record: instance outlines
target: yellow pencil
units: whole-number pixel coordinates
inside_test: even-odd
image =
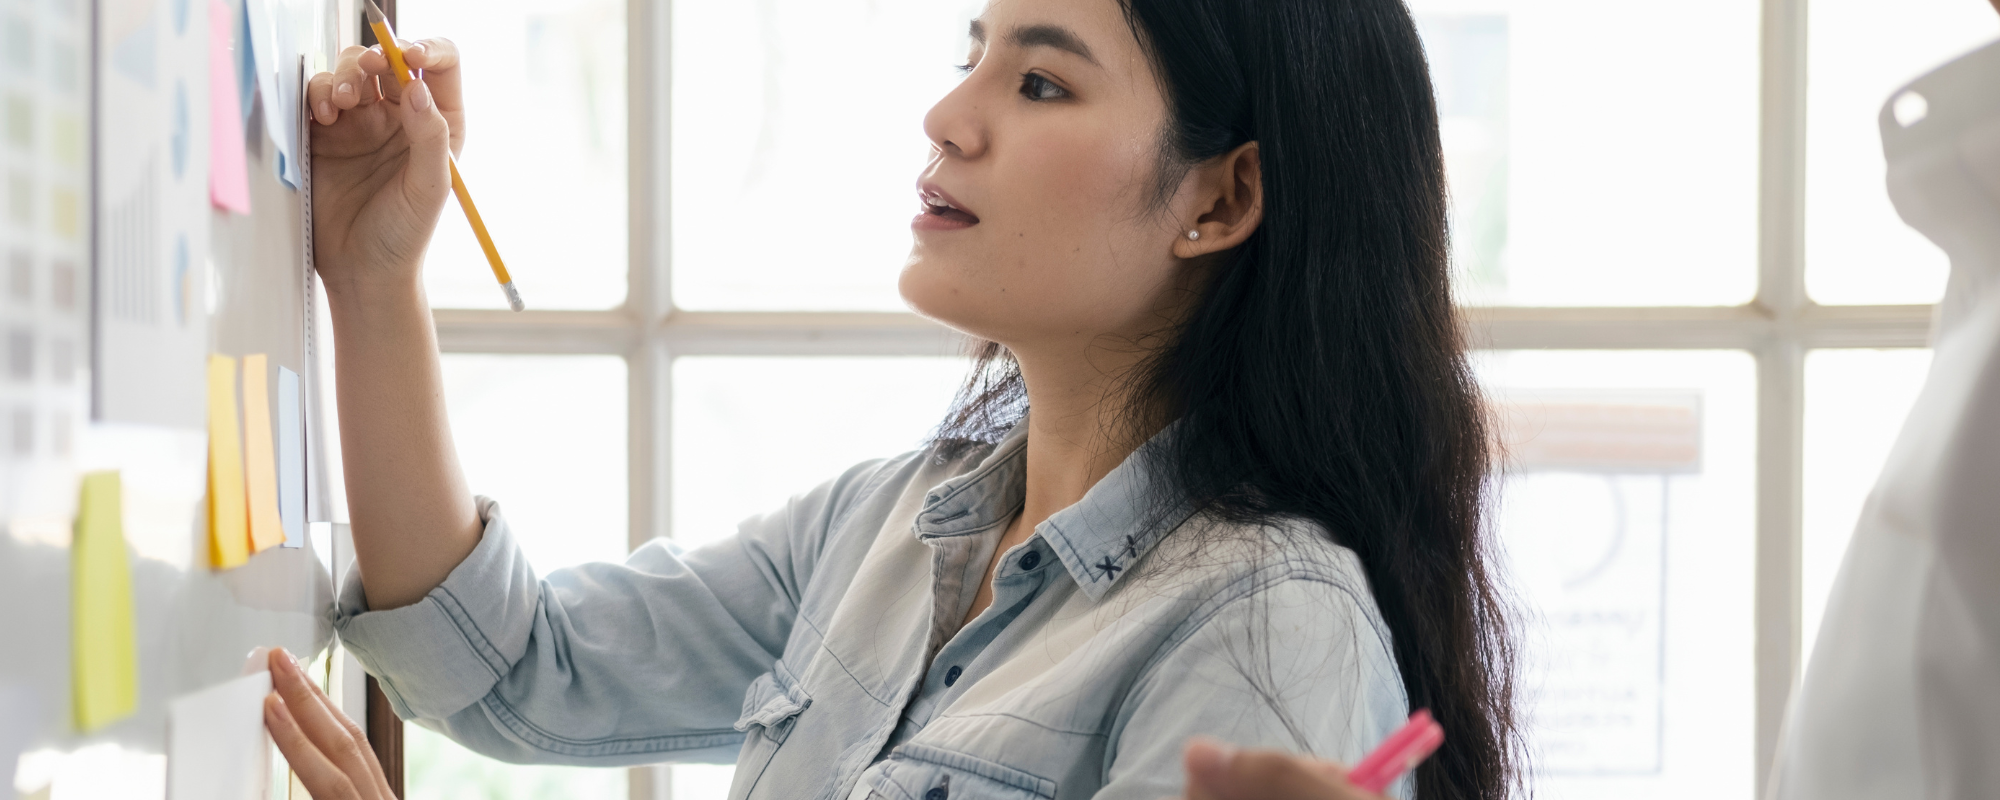
[[[447,153],[453,190],[497,279],[505,292],[510,306],[516,312],[522,311],[525,306],[462,179],[454,158]],[[391,66],[392,71],[400,86],[407,84],[414,78],[384,14],[372,0],[364,0],[369,24]]]

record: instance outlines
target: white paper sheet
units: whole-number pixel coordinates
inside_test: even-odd
[[[280,516],[286,539],[284,547],[303,547],[306,535],[306,460],[304,430],[302,422],[303,410],[300,379],[297,373],[281,366],[278,370],[278,406],[274,415],[278,427],[275,438]]]
[[[263,702],[272,689],[269,672],[258,672],[173,699],[168,711],[168,800],[265,800],[271,773],[271,742],[263,722]]]
[[[209,66],[207,4],[154,2],[150,0],[105,0],[99,55],[98,154],[95,273],[97,345],[93,384],[97,419],[201,429],[205,424],[203,366],[209,332],[206,302],[209,275],[208,126]]]
[[[0,684],[0,793],[14,791],[17,765],[21,754],[32,741],[42,717],[41,706],[27,686],[18,684]]]

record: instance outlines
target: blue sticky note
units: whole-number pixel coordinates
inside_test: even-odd
[[[253,111],[253,106],[259,87],[250,31],[249,16],[243,2],[239,1],[231,5],[237,17],[235,40],[234,44],[238,57],[239,105],[243,125],[247,126]]]
[[[284,547],[303,547],[306,539],[306,472],[302,400],[299,375],[280,365],[278,369],[278,399],[276,411],[276,451],[280,521],[285,533]]]

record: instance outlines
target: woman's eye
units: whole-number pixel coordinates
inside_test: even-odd
[[[955,65],[954,69],[962,75],[969,75],[974,69],[974,64],[968,62],[963,64]]]
[[[1057,99],[1066,95],[1065,90],[1043,77],[1033,73],[1026,73],[1023,77],[1023,82],[1020,90],[1022,95],[1031,100],[1040,101]]]

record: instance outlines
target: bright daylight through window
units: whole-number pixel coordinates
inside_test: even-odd
[[[1875,117],[1891,89],[2000,30],[1974,3],[1902,0],[1893,14],[1858,0],[1802,0],[1688,0],[1666,15],[1650,5],[1599,0],[1410,0],[1432,64],[1452,195],[1452,259],[1503,445],[1495,523],[1523,613],[1523,707],[1536,753],[1534,788],[1548,798],[1752,797],[1858,508],[1925,370],[1929,306],[1942,292],[1943,256],[1897,220],[1884,195]],[[610,0],[403,0],[405,35],[448,34],[465,50],[471,116],[464,164],[535,311],[506,316],[456,213],[446,213],[426,278],[438,315],[455,434],[474,490],[504,502],[537,570],[614,557],[656,535],[700,545],[859,461],[916,448],[941,417],[966,365],[955,338],[907,312],[896,293],[929,106],[953,86],[975,0],[678,0],[656,3]],[[503,766],[411,728],[408,759],[411,798],[621,797],[720,800],[731,774],[725,765],[596,770]]]

